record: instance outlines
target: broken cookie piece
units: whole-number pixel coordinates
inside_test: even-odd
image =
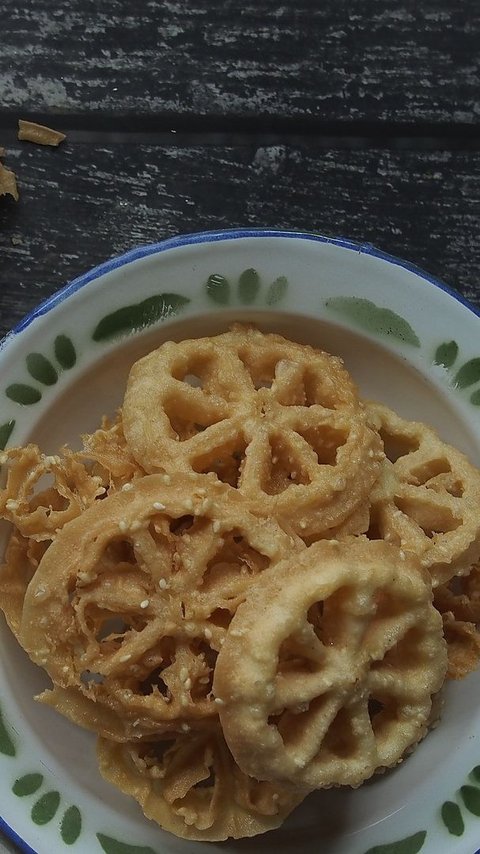
[[[27,141],[42,145],[58,146],[65,138],[65,134],[45,126],[32,122],[24,120],[19,120],[18,140]]]
[[[0,162],[0,195],[11,195],[18,202],[19,196],[15,173],[7,168]],[[5,156],[5,149],[0,148],[0,157]]]

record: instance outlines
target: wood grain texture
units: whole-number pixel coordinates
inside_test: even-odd
[[[56,151],[21,144],[8,153],[8,164],[17,172],[21,196],[18,204],[0,198],[0,333],[5,333],[29,310],[69,280],[110,257],[140,244],[154,242],[178,233],[235,226],[266,226],[313,231],[370,242],[384,250],[412,261],[447,282],[480,307],[480,246],[476,236],[480,212],[480,152],[350,151],[320,149],[313,141],[296,146],[193,147],[120,145],[107,147],[68,144]]]
[[[376,0],[297,0],[294,4],[271,0],[161,0],[102,0],[37,0],[20,5],[16,0],[3,0],[1,17],[0,100],[3,109],[21,115],[34,112],[164,115],[168,126],[169,117],[193,116],[294,117],[321,121],[478,122],[480,115],[480,19],[477,0],[403,0],[399,3]]]

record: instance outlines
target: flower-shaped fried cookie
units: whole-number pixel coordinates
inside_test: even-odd
[[[166,741],[144,742],[121,744],[99,738],[97,752],[101,772],[106,779],[139,802],[146,816],[154,820],[162,827],[180,837],[194,840],[213,841],[254,836],[280,826],[288,814],[304,799],[308,791],[290,785],[261,782],[243,774],[235,763],[225,743],[219,724],[203,731],[179,736]]]
[[[33,660],[45,669],[59,688],[79,690],[83,695],[128,720],[138,736],[164,731],[217,715],[218,707],[211,694],[212,672],[230,620],[257,576],[291,549],[293,541],[274,521],[257,519],[244,508],[241,496],[216,480],[208,496],[205,477],[189,475],[156,475],[137,479],[129,488],[113,493],[64,527],[45,553],[26,592],[19,639]]]
[[[316,788],[343,785],[358,786],[380,768],[393,766],[426,734],[431,719],[432,697],[443,685],[447,664],[441,617],[433,606],[429,576],[394,546],[360,537],[343,542],[321,541],[265,573],[236,613],[217,661],[213,685],[225,738],[241,770],[259,779],[288,781]]]
[[[444,633],[447,643],[449,664],[447,677],[457,679],[463,678],[471,672],[477,669],[480,663],[480,567],[477,562],[471,569],[468,575],[455,576],[446,583],[437,587],[434,592],[434,604],[442,615],[444,623]]]
[[[136,460],[147,471],[215,473],[218,478],[239,490],[253,512],[287,523],[304,539],[320,536],[340,525],[366,501],[379,472],[383,452],[378,434],[370,426],[354,385],[341,360],[322,351],[247,327],[236,326],[230,332],[211,338],[166,343],[136,363],[131,369],[123,406],[123,427],[127,442]]]
[[[433,429],[422,423],[407,421],[385,406],[376,403],[368,405],[369,414],[385,445],[386,457],[381,475],[372,493],[371,524],[373,537],[379,536],[418,556],[422,565],[431,573],[433,588],[448,582],[454,575],[468,575],[472,566],[480,558],[480,472],[468,460],[465,455],[443,441]]]

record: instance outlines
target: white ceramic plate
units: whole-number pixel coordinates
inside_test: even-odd
[[[121,400],[129,366],[137,357],[167,339],[181,339],[223,331],[235,320],[246,320],[342,355],[365,396],[380,399],[404,416],[427,421],[480,465],[480,321],[474,310],[433,278],[368,246],[306,234],[263,231],[229,231],[186,236],[131,252],[80,277],[34,312],[0,346],[0,447],[34,439],[49,453],[66,441],[76,444],[80,433],[96,428],[102,414],[112,412]],[[73,850],[79,854],[192,854],[208,851],[211,844],[179,841],[145,819],[137,805],[105,783],[97,772],[93,736],[31,700],[47,683],[45,675],[29,662],[2,622],[0,668],[0,801],[4,832],[23,850],[43,854]],[[328,854],[472,854],[480,848],[480,674],[449,686],[441,724],[400,767],[355,791],[337,790],[312,794],[279,831],[247,841],[223,843],[225,852],[306,852]]]

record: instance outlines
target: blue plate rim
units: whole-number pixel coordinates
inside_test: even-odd
[[[475,315],[480,317],[480,310],[456,290],[438,278],[430,274],[415,264],[383,251],[370,243],[354,241],[348,238],[327,236],[319,233],[267,228],[231,228],[233,229],[210,230],[177,235],[152,244],[135,247],[96,266],[72,280],[43,301],[24,317],[0,342],[0,351],[7,342],[30,326],[36,319],[46,314],[89,283],[114,270],[140,259],[185,246],[236,239],[257,238],[280,238],[308,240],[336,246],[385,261],[410,272],[446,293],[460,303]]]
[[[38,854],[35,850],[0,816],[0,830],[9,841],[14,843],[22,852],[22,854]]]

